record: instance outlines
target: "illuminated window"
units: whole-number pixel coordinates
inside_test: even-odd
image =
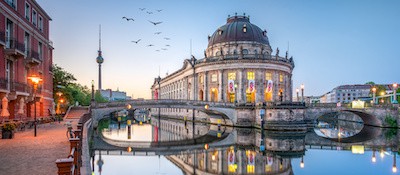
[[[211,82],[217,82],[217,74],[212,74],[211,77]]]
[[[246,33],[247,31],[247,27],[245,23],[243,26],[243,32]]]
[[[283,74],[280,74],[279,77],[279,82],[283,82],[284,80]]]
[[[235,80],[236,78],[236,73],[234,72],[230,73],[228,73],[228,80]]]
[[[247,79],[250,80],[254,80],[255,79],[255,75],[254,72],[247,72]]]
[[[268,72],[266,74],[266,80],[272,80],[272,73]]]
[[[202,75],[200,75],[199,78],[199,82],[202,83],[203,83],[204,80]]]

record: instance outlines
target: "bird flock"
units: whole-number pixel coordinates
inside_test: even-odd
[[[154,51],[159,52],[168,50],[169,49],[167,48],[172,46],[168,44],[166,44],[162,46],[161,47],[151,43],[145,44],[146,46],[147,47],[157,47],[159,48]],[[154,12],[149,10],[145,8],[139,8],[139,11],[145,13],[143,14],[151,15],[155,13],[160,13],[164,10],[162,9],[156,9]],[[147,20],[149,23],[150,26],[151,24],[156,27],[164,22],[162,21],[157,21]],[[143,39],[142,41],[142,38],[139,38],[135,40],[131,40],[131,43],[138,44],[140,44],[144,42],[150,42]],[[123,16],[122,19],[123,21],[130,22],[135,22],[135,19],[131,17],[125,16]],[[157,31],[153,33],[154,35],[161,36],[162,33],[163,35],[163,32],[159,31]],[[166,41],[171,40],[171,38],[166,36],[162,36],[161,38]]]

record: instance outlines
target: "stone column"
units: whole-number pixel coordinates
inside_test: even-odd
[[[256,97],[255,102],[256,104],[264,101],[264,85],[265,73],[262,72],[264,71],[258,70],[255,71],[256,93]]]
[[[224,82],[223,79],[223,72],[224,72],[223,70],[219,70],[218,73],[218,100],[216,101],[221,102],[223,102],[224,93],[223,90],[224,89],[223,82]]]
[[[273,72],[272,78],[273,80],[273,101],[275,102],[279,101],[279,85],[278,87],[279,81],[279,74],[277,72]]]
[[[243,79],[243,75],[242,77],[243,71],[244,70],[240,69],[238,71],[238,86],[236,90],[235,89],[236,93],[236,98],[237,102],[241,102],[243,101],[242,96],[243,82],[244,84]]]
[[[209,97],[208,80],[208,71],[205,71],[204,74],[203,78],[204,78],[203,82],[204,86],[203,91],[203,97],[204,101],[209,101],[208,98],[209,100],[208,96]]]

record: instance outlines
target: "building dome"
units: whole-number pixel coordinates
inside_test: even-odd
[[[262,30],[257,26],[251,23],[250,22],[249,17],[243,16],[232,16],[227,19],[227,23],[224,25],[218,28],[209,39],[208,47],[212,46],[219,43],[230,42],[244,41],[257,42],[261,44],[264,44],[269,46],[269,43],[266,30]]]

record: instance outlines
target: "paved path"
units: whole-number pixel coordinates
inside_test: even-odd
[[[68,155],[70,145],[66,136],[67,126],[64,124],[69,121],[72,121],[73,127],[75,130],[78,120],[67,120],[60,123],[57,122],[39,125],[37,129],[37,137],[34,137],[34,129],[27,129],[24,131],[20,131],[16,132],[13,139],[0,139],[0,175],[20,175],[24,174],[41,175],[53,175],[57,174],[57,168],[55,162],[56,159],[62,158],[66,158]]]

